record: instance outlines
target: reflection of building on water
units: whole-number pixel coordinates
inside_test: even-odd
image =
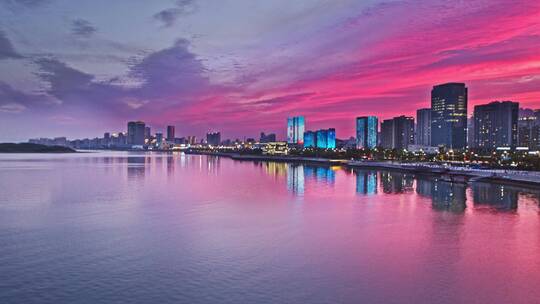
[[[334,184],[335,182],[335,173],[331,168],[321,167],[317,167],[316,170],[316,180],[319,182],[324,182],[328,184]]]
[[[305,178],[308,179],[313,179],[319,182],[332,185],[335,183],[335,172],[332,167],[320,167],[308,166],[304,166],[304,170]]]
[[[457,212],[461,212],[465,210],[466,206],[466,185],[464,184],[448,182],[436,178],[434,179],[428,179],[420,178],[417,180],[416,191],[420,195],[432,198],[432,205],[435,210],[439,210]]]
[[[377,194],[377,181],[378,179],[376,171],[355,171],[356,177],[356,192],[360,194]]]
[[[519,191],[509,186],[477,182],[472,184],[473,193],[474,205],[485,205],[499,209],[503,209],[508,210],[516,209],[518,201]]]
[[[135,179],[144,178],[145,174],[146,166],[146,157],[144,156],[130,156],[128,157],[127,158],[127,170],[128,178],[131,179]]]
[[[207,171],[213,173],[217,173],[219,170],[221,162],[221,157],[217,156],[212,156],[208,155],[206,158],[207,162],[206,161]]]
[[[287,184],[288,190],[295,194],[303,194],[304,192],[305,181],[304,180],[304,166],[300,165],[290,164],[288,164],[287,169]]]
[[[263,166],[264,170],[268,175],[276,177],[280,176],[284,176],[287,175],[287,164],[285,163],[271,162],[261,162],[260,164]]]
[[[383,171],[381,174],[381,181],[383,192],[388,194],[408,192],[413,190],[414,181],[414,177],[413,175],[396,172]]]

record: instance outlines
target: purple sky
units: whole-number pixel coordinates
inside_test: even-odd
[[[268,1],[235,0],[225,1],[180,0],[147,1],[117,0],[113,1],[31,0],[0,0],[0,141],[21,141],[33,137],[67,136],[73,138],[102,136],[103,132],[125,131],[127,120],[143,119],[157,131],[163,131],[167,124],[176,125],[178,136],[202,135],[208,131],[220,130],[225,138],[256,137],[261,131],[275,132],[283,139],[287,115],[306,115],[307,129],[335,127],[339,138],[353,136],[354,118],[360,115],[375,115],[385,118],[403,114],[413,115],[417,108],[429,106],[430,86],[446,82],[466,82],[469,88],[470,113],[473,105],[496,100],[515,100],[525,107],[540,108],[540,1],[501,0],[467,1],[379,1],[328,0]]]

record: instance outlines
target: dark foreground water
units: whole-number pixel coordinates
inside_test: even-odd
[[[155,154],[97,153],[70,155],[0,155],[0,303],[393,303],[538,303],[540,299],[540,218],[538,190],[481,183],[469,185],[449,183],[432,178],[385,171],[351,171],[342,169],[273,163],[240,162],[217,157]]]

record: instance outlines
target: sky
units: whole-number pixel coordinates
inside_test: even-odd
[[[166,125],[175,125],[177,136],[195,135],[199,137],[210,131],[222,131],[222,138],[258,137],[260,132],[274,132],[284,139],[287,116],[305,115],[307,129],[336,128],[337,138],[347,138],[354,135],[354,120],[356,116],[375,115],[382,119],[400,115],[414,115],[418,108],[429,107],[431,86],[448,82],[465,82],[469,89],[469,114],[475,105],[497,100],[512,100],[527,108],[540,108],[540,0],[425,0],[421,1],[339,0],[220,0],[79,0],[0,0],[0,141],[25,141],[30,138],[64,136],[71,139],[102,136],[104,132],[125,132],[128,120],[144,120],[154,131],[165,131]]]

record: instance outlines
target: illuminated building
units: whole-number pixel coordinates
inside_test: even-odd
[[[464,83],[449,83],[435,86],[434,86],[431,92],[431,145],[436,146],[444,146],[451,149],[462,149],[466,147],[467,129],[467,115],[468,89]]]
[[[316,132],[311,131],[307,131],[305,132],[304,133],[304,148],[312,148],[316,147]]]
[[[287,142],[290,144],[294,144],[303,145],[303,136],[305,129],[305,120],[303,116],[297,116],[295,117],[289,117],[287,120]]]
[[[287,155],[288,153],[288,144],[285,142],[271,142],[265,144],[262,150],[263,150],[263,154],[270,155]]]
[[[314,147],[322,149],[336,149],[336,136],[335,129],[331,128],[329,129],[323,129],[315,131],[310,131],[304,132],[304,147]]]
[[[492,150],[498,147],[516,147],[518,138],[518,122],[519,104],[515,102],[507,101],[500,102],[496,101],[488,104],[475,106],[474,111],[474,128],[475,148]]]
[[[519,109],[518,130],[518,147],[527,147],[531,149],[540,149],[540,110],[534,111],[530,109]]]
[[[327,147],[328,131],[326,130],[320,130],[316,131],[316,147],[319,148],[325,149]]]
[[[360,117],[356,118],[356,138],[357,142],[356,146],[360,149],[372,149],[376,147],[378,139],[377,140],[378,130],[378,118],[374,116],[369,116],[365,117]]]

